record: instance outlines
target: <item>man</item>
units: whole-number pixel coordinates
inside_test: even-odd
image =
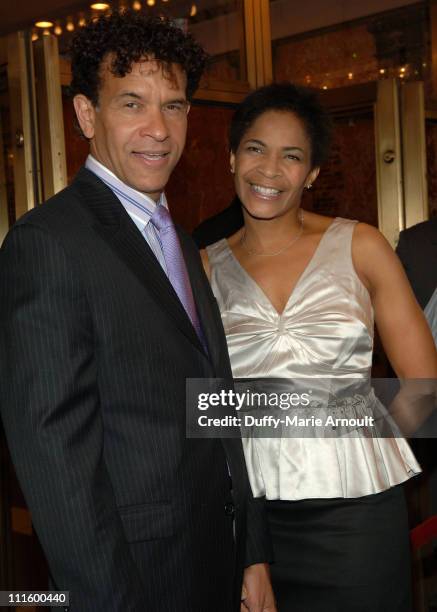
[[[163,190],[184,148],[190,99],[198,84],[206,57],[201,48],[180,30],[159,19],[148,19],[132,13],[114,14],[83,27],[72,46],[72,89],[78,124],[90,144],[90,156],[71,186],[20,220],[8,235],[1,253],[0,296],[1,409],[13,460],[57,589],[70,591],[70,610],[81,612],[177,612],[226,612],[239,609],[244,565],[244,610],[274,610],[265,561],[269,555],[261,502],[250,495],[240,441],[196,440],[185,437],[185,383],[187,378],[231,376],[220,318],[192,241],[173,228]]]

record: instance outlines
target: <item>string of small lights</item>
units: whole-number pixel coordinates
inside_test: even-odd
[[[130,8],[135,11],[142,11],[146,12],[149,9],[159,9],[159,4],[170,5],[171,0],[134,0],[130,2],[127,0],[119,0],[119,2],[95,2],[90,4],[88,9],[82,10],[76,14],[67,16],[62,19],[50,20],[42,19],[35,22],[32,32],[32,41],[38,40],[40,36],[48,35],[52,33],[59,37],[70,34],[78,28],[83,27],[90,21],[96,19],[99,15],[109,13],[113,10],[118,10],[123,11]],[[189,4],[186,18],[192,18],[196,16],[198,11],[197,6],[194,2]]]
[[[54,33],[59,39],[59,49],[61,54],[68,53],[69,42],[74,32],[99,16],[115,10],[123,11],[129,9],[140,12],[170,17],[176,25],[186,31],[201,20],[214,17],[210,11],[201,10],[196,3],[189,0],[113,0],[109,2],[93,2],[76,13],[51,20],[47,19],[35,21],[32,33],[32,40],[36,41],[42,36]],[[332,69],[327,72],[316,70],[310,74],[302,74],[295,80],[305,84],[310,87],[326,90],[364,82],[396,77],[401,81],[415,80],[419,78],[423,79],[427,70],[427,62],[403,60],[397,60],[393,58],[381,60],[367,56],[361,58],[359,52],[344,53],[342,65]]]

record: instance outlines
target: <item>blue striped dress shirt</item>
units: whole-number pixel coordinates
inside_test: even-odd
[[[145,194],[130,187],[124,183],[111,171],[98,161],[92,155],[88,155],[85,165],[85,167],[99,177],[112,191],[119,200],[141,233],[153,252],[166,274],[168,275],[166,264],[158,231],[149,221],[158,203],[168,209],[166,198],[164,192],[157,203]]]

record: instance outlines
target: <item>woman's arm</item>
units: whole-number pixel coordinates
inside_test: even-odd
[[[358,224],[354,233],[352,252],[353,260],[357,273],[369,291],[374,309],[376,323],[385,351],[394,370],[402,382],[401,390],[388,409],[405,435],[411,435],[421,426],[436,408],[437,352],[431,332],[423,313],[416,300],[401,263],[389,244],[378,230],[365,224]]]
[[[358,275],[369,290],[375,314],[375,320],[387,356],[398,377],[402,379],[423,378],[437,378],[437,353],[429,327],[424,315],[415,298],[401,263],[389,244],[380,232],[373,227],[359,223],[355,229],[352,246],[352,257]]]

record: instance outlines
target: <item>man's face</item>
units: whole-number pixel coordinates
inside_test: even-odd
[[[101,84],[97,108],[83,95],[75,96],[74,103],[79,122],[84,134],[90,141],[90,151],[93,156],[115,174],[119,179],[133,188],[144,193],[157,201],[182,153],[185,144],[189,106],[186,99],[186,77],[180,66],[173,63],[167,71],[160,62],[152,59],[133,63],[131,72],[122,77],[114,76],[109,69],[110,61],[109,57],[101,66]]]

